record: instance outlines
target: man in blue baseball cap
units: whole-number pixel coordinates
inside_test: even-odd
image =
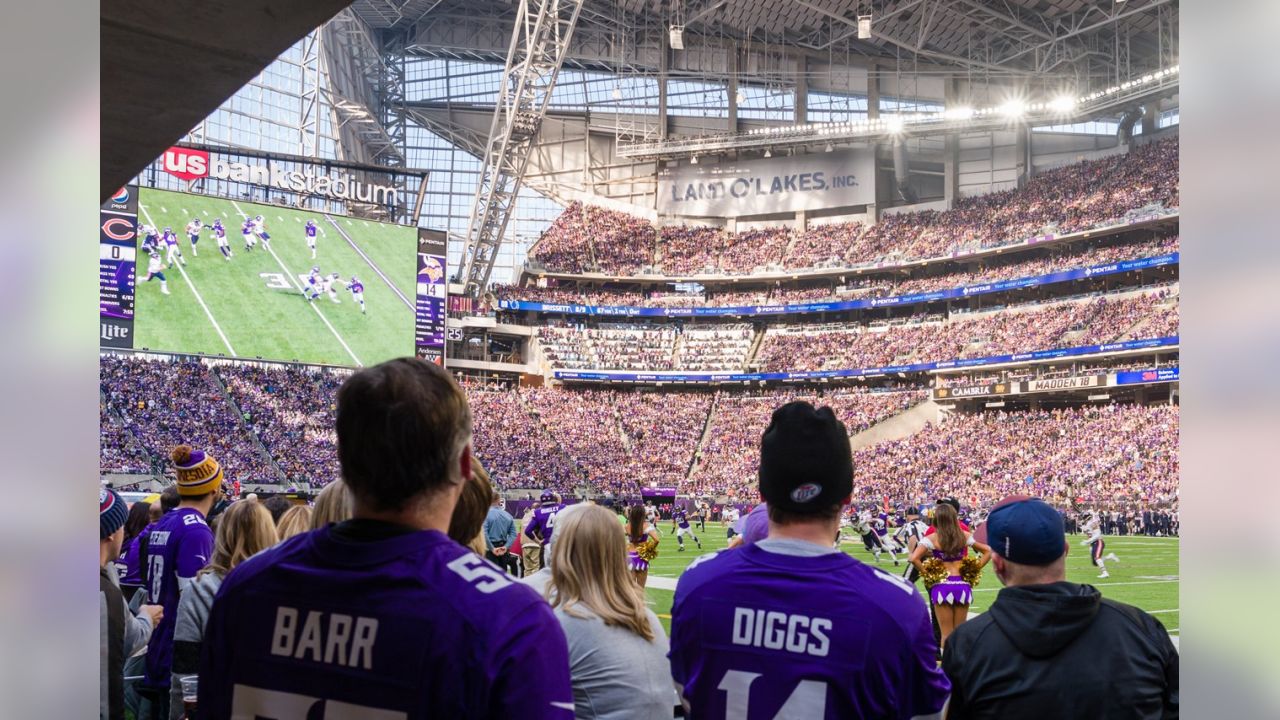
[[[1066,582],[1065,560],[1069,549],[1060,513],[1040,499],[1016,496],[997,503],[974,537],[993,548],[995,573],[1004,587],[988,611],[957,627],[948,641],[942,667],[952,683],[950,719],[1028,717],[1047,720],[1089,717],[1158,718],[1178,716],[1178,654],[1161,622],[1140,609],[1104,598],[1096,587]]]

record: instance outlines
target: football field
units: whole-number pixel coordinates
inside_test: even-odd
[[[1068,535],[1071,548],[1067,561],[1067,579],[1072,582],[1094,585],[1108,598],[1133,605],[1153,614],[1176,639],[1179,633],[1179,542],[1177,538],[1159,538],[1140,536],[1109,536],[1105,538],[1107,551],[1117,554],[1120,562],[1107,562],[1110,578],[1099,579],[1097,570],[1091,565],[1088,547],[1080,545],[1085,536]],[[673,590],[680,573],[697,557],[724,548],[727,542],[721,523],[708,523],[706,533],[698,532],[703,545],[702,551],[686,538],[686,551],[680,552],[668,521],[658,526],[662,535],[657,558],[652,562],[646,591],[652,608],[669,631]],[[983,572],[970,612],[982,612],[993,602],[1001,586],[990,563]],[[866,551],[860,539],[842,542],[842,550],[861,561],[875,565],[874,557]],[[907,564],[903,555],[901,566],[895,568],[887,555],[882,555],[880,568],[900,574]],[[923,597],[923,583],[916,583]]]
[[[164,269],[170,295],[163,295],[158,281],[145,282],[148,256],[139,250],[135,299],[135,348],[344,365],[367,365],[414,353],[417,233],[414,228],[323,214],[211,197],[143,188],[140,192],[139,221],[160,229],[172,227],[188,265]],[[343,284],[336,285],[338,304],[324,294],[309,304],[302,293],[303,279],[314,265],[325,275],[338,272]],[[195,257],[184,228],[196,217],[208,226],[221,219],[233,257],[228,261],[219,251],[211,230],[202,229]],[[272,242],[246,252],[241,227],[244,217],[262,215]],[[344,285],[355,275],[362,282],[367,312],[364,316]],[[303,233],[306,220],[315,220],[318,230],[316,259],[312,258]]]

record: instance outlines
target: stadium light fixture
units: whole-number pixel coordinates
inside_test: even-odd
[[[669,44],[672,50],[684,50],[683,39],[683,26],[671,25],[669,31]]]
[[[1076,105],[1076,100],[1072,97],[1065,95],[1059,95],[1050,101],[1049,105],[1050,109],[1060,113],[1066,113],[1071,111]]]
[[[898,134],[903,131],[905,123],[902,117],[896,115],[888,117],[885,121],[885,126],[888,132],[894,134]]]
[[[1006,102],[999,107],[999,112],[1006,117],[1013,119],[1020,118],[1026,113],[1026,105],[1021,99],[1013,99]]]
[[[857,16],[857,38],[861,40],[868,40],[872,38],[871,27],[873,18],[871,14]]]

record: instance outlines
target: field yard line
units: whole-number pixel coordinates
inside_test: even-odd
[[[187,274],[182,264],[180,262],[177,266],[184,279],[192,291],[199,304],[226,347],[231,356],[236,356],[237,354],[206,304],[193,282]],[[139,203],[139,208],[142,213],[146,215],[148,224],[154,226],[154,222],[145,206]]]
[[[1104,587],[1142,585],[1155,584],[1172,584],[1180,582],[1180,580],[1157,580],[1155,581],[1132,581],[1108,583],[1086,583],[1100,588]],[[973,592],[996,592],[1002,588],[976,588]]]
[[[656,576],[650,575],[645,587],[652,587],[656,589],[675,591],[678,579],[660,576]]]
[[[358,367],[364,365],[320,310],[316,303],[312,301],[307,303],[316,313],[350,356]],[[306,298],[304,292],[296,277],[268,244],[264,242],[263,245],[284,271],[290,281]],[[245,215],[237,202],[232,201],[233,205],[240,214]]]
[[[392,281],[384,274],[378,266],[354,241],[337,223],[330,215],[324,215],[344,238],[352,248],[358,254],[367,262],[374,271],[411,310],[416,310],[414,303],[410,301]]]

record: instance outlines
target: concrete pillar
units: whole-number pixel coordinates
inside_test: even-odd
[[[1031,162],[1031,131],[1029,126],[1019,126],[1015,131],[1015,137],[1016,177],[1016,183],[1018,187],[1024,186],[1030,176]],[[992,169],[994,173],[994,151],[992,157]]]
[[[867,78],[868,114],[869,119],[878,119],[879,115],[878,103],[879,101],[879,76],[876,74],[877,66],[874,62],[869,65]]]
[[[1157,131],[1157,122],[1160,111],[1159,102],[1157,101],[1148,104],[1144,108],[1144,114],[1141,121],[1142,125],[1142,136],[1148,137]]]
[[[960,149],[959,133],[954,131],[946,134],[944,141],[944,199],[948,208],[953,207],[958,197],[958,187],[959,147]],[[946,80],[944,84],[944,106],[950,108],[959,104],[958,91],[957,85],[958,81],[954,76]]]
[[[667,139],[669,121],[667,105],[667,85],[671,51],[669,47],[669,38],[667,32],[659,32],[660,43],[659,64],[657,81],[658,85],[658,130],[659,140]]]
[[[794,230],[798,233],[803,233],[807,228],[807,211],[801,210],[796,213],[794,225]]]
[[[795,124],[803,124],[808,122],[807,111],[807,56],[801,54],[796,56],[796,81],[794,105]]]
[[[739,49],[736,43],[731,43],[727,54],[728,78],[726,89],[727,90],[728,110],[727,129],[731,132],[736,132],[738,128],[738,104],[737,100],[738,86],[738,75],[740,64]]]

